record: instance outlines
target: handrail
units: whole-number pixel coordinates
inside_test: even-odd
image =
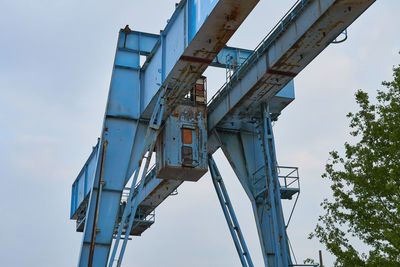
[[[236,75],[237,79],[241,72],[245,72],[246,68],[253,62],[258,59],[261,54],[273,43],[276,39],[287,27],[294,19],[300,11],[302,11],[306,4],[312,0],[298,0],[289,10],[283,17],[271,30],[263,39],[257,46],[253,51],[253,53],[248,56],[246,60],[242,63],[232,75],[229,81],[225,82],[222,86],[213,96],[207,103],[207,105],[210,105],[212,101],[219,97],[221,92],[232,82]]]
[[[292,185],[292,184],[297,183],[297,187],[299,188],[300,186],[298,170],[298,167],[279,166],[277,166],[278,173],[282,168],[283,169],[292,170],[287,173],[288,174],[282,175],[280,175],[278,174],[278,178],[284,181],[284,187],[287,188]]]

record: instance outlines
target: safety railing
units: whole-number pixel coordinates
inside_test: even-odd
[[[212,102],[219,97],[224,95],[224,91],[231,86],[229,86],[235,79],[235,77],[237,81],[241,76],[245,74],[247,70],[265,51],[280,35],[280,34],[286,30],[288,26],[292,23],[297,16],[303,9],[311,0],[298,0],[289,10],[283,17],[272,29],[264,38],[254,50],[252,54],[240,65],[232,75],[228,81],[218,90],[208,102],[208,106]]]
[[[299,175],[298,171],[298,167],[278,166],[277,167],[278,177],[279,179],[281,188],[300,188]]]
[[[135,221],[138,222],[154,222],[155,220],[155,210],[151,211],[153,212],[147,213],[143,212],[143,214],[138,208],[137,216],[135,216]]]
[[[155,164],[151,166],[147,172],[145,178],[144,185],[146,185],[151,179],[155,178],[156,166],[156,164]],[[123,190],[121,198],[121,202],[127,202],[129,195],[130,191],[130,187],[125,187]],[[134,197],[137,193],[137,191],[138,183],[135,187],[135,191],[133,194]]]
[[[281,193],[281,198],[286,199],[292,199],[292,196],[296,194],[296,197],[291,210],[290,214],[286,223],[286,228],[288,227],[292,217],[299,197],[300,189],[300,185],[298,167],[277,166],[278,178],[280,183]],[[294,266],[314,266],[312,265],[291,265]]]

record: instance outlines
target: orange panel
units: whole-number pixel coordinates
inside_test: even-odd
[[[182,143],[185,144],[192,144],[192,129],[184,128],[182,128]]]

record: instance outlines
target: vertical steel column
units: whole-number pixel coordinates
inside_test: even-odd
[[[229,228],[231,234],[237,251],[241,262],[243,267],[254,267],[246,244],[238,222],[231,202],[225,186],[221,176],[213,158],[211,155],[208,159],[210,171],[213,183],[215,189]]]
[[[278,175],[277,170],[277,163],[274,139],[269,108],[267,104],[262,104],[263,134],[263,145],[267,166],[267,188],[269,188],[269,194],[271,206],[275,209],[274,215],[276,220],[274,230],[279,233],[279,239],[278,241],[280,247],[276,249],[280,252],[282,258],[282,262],[283,266],[288,266],[291,262],[286,230],[283,214],[281,201],[280,194],[280,187]]]
[[[98,156],[93,184],[89,185],[91,189],[88,205],[81,249],[78,266],[82,267],[95,266],[106,266],[113,237],[115,224],[118,214],[123,189],[125,185],[126,176],[132,151],[132,147],[139,121],[139,76],[140,66],[139,51],[127,49],[126,44],[135,40],[136,36],[130,34],[130,29],[120,30],[119,35],[109,93],[102,131],[100,144],[108,143],[107,150],[100,151]]]
[[[280,197],[280,189],[276,167],[276,159],[273,134],[270,115],[267,107],[264,103],[260,108],[258,116],[247,122],[242,122],[242,126],[243,130],[231,129],[227,128],[216,130],[217,135],[223,151],[240,181],[251,202],[257,227],[261,248],[263,254],[265,266],[274,267],[286,267],[292,264],[288,247],[287,238]]]

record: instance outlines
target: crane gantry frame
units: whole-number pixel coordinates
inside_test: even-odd
[[[284,176],[284,182],[280,183],[271,121],[277,119],[283,109],[294,100],[293,78],[303,69],[376,0],[299,0],[253,51],[225,46],[229,39],[257,4],[259,0],[181,0],[164,30],[159,35],[133,31],[128,27],[120,30],[101,137],[72,186],[71,219],[77,220],[77,231],[84,232],[78,266],[120,266],[129,237],[141,234],[154,223],[153,210],[170,195],[186,180],[196,181],[208,170],[203,167],[209,165],[214,186],[243,266],[254,266],[221,176],[211,155],[220,147],[223,151],[251,202],[253,209],[265,266],[295,266],[291,259],[285,222],[283,217],[281,199],[290,199],[299,192],[298,176]],[[227,68],[227,83],[206,103],[206,87],[203,72],[210,66]],[[155,151],[157,155],[157,166],[151,169],[150,160]],[[140,56],[146,56],[145,64],[140,64]],[[287,178],[293,178],[295,183],[287,182]]]

